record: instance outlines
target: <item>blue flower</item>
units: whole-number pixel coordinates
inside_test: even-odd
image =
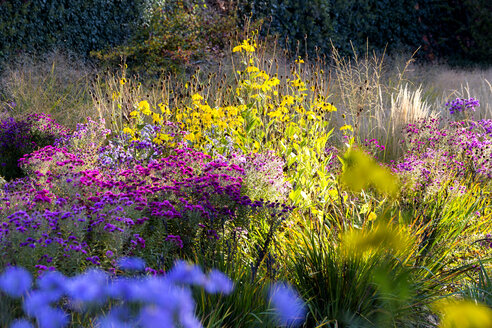
[[[135,257],[123,257],[118,260],[118,265],[122,270],[131,271],[143,271],[145,268],[145,261],[142,259]]]
[[[177,261],[172,269],[167,273],[166,277],[169,281],[173,283],[192,284],[201,286],[205,285],[207,281],[207,277],[199,267],[195,265],[189,264],[184,261]]]
[[[9,295],[13,297],[20,297],[24,294],[30,289],[32,282],[32,278],[30,273],[26,270],[22,268],[18,267],[10,267],[5,270],[0,276],[0,290],[2,290]]]
[[[137,326],[135,319],[133,319],[130,312],[126,306],[117,306],[112,308],[111,308],[110,312],[104,317],[98,319],[98,324],[99,322],[98,328],[131,328]]]
[[[105,292],[108,279],[107,273],[101,270],[96,269],[92,269],[81,275],[69,279],[65,285],[66,293],[76,302],[101,303],[105,301]]]
[[[169,309],[165,309],[158,307],[154,305],[146,306],[141,310],[139,317],[139,322],[142,327],[150,327],[148,328],[157,327],[175,327],[173,319],[173,313]]]
[[[208,275],[208,280],[205,285],[205,290],[209,293],[220,293],[229,294],[233,289],[233,284],[231,280],[227,276],[221,272],[217,270],[212,270]]]
[[[17,320],[11,324],[10,328],[34,328],[34,326],[28,321],[24,319],[19,319],[21,320]]]
[[[305,320],[306,311],[304,303],[295,290],[289,285],[282,283],[277,283],[270,287],[269,295],[271,304],[272,304],[276,312],[278,318],[281,324],[289,327],[300,326]]]
[[[67,281],[67,279],[62,273],[55,271],[45,273],[45,274],[37,280],[37,285],[42,292],[46,295],[48,301],[53,302],[57,301],[65,292],[65,284]]]
[[[69,320],[67,314],[63,311],[59,309],[55,309],[50,307],[46,307],[43,311],[36,316],[38,323],[40,328],[59,328],[68,326]]]
[[[25,299],[23,304],[24,312],[31,317],[36,317],[48,308],[50,302],[46,297],[45,293],[39,291],[35,291],[30,293],[28,297]]]

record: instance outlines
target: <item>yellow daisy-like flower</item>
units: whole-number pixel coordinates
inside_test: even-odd
[[[153,141],[155,144],[159,145],[163,143],[163,141],[162,140],[158,138],[154,138]]]
[[[123,85],[127,83],[127,79],[125,78],[121,78],[123,79],[120,79],[119,83],[120,81],[120,85]]]
[[[163,141],[168,141],[172,139],[172,137],[168,134],[163,133],[159,134],[159,139]]]
[[[233,48],[233,52],[242,52],[243,50],[247,52],[254,52],[255,50],[256,45],[254,41],[250,44],[250,40],[248,39],[246,40],[244,40],[242,44],[237,46]]]
[[[145,100],[141,101],[140,101],[138,105],[138,109],[144,113],[145,115],[144,111],[150,111],[150,104]]]
[[[162,118],[161,115],[160,115],[157,113],[152,113],[153,123],[157,123],[160,124],[162,122]]]
[[[260,69],[255,66],[249,66],[246,68],[246,72],[250,73],[251,72],[258,72],[259,70]]]
[[[128,134],[133,134],[133,130],[131,128],[127,127],[125,127],[122,132]]]
[[[343,125],[340,129],[340,131],[347,130],[349,130],[353,132],[353,127],[350,125]]]
[[[132,117],[140,115],[139,114],[139,112],[137,111],[134,111],[130,112],[130,114],[131,118]]]
[[[195,102],[199,102],[199,101],[203,100],[203,98],[200,94],[196,93],[192,96],[192,101]]]

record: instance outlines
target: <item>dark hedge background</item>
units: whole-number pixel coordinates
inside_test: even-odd
[[[383,51],[386,46],[389,53],[402,50],[411,51],[422,45],[419,58],[423,60],[442,59],[453,65],[492,65],[492,1],[487,0],[256,0],[169,0],[165,3],[177,2],[189,8],[194,4],[202,5],[207,1],[212,7],[226,3],[234,8],[239,27],[244,17],[263,18],[268,21],[269,31],[289,40],[288,47],[295,51],[299,40],[302,54],[305,49],[305,36],[307,36],[306,47],[310,54],[314,54],[316,45],[321,53],[330,53],[330,39],[343,54],[351,53],[350,39],[359,50],[365,49],[367,39],[371,50]],[[0,0],[0,61],[23,51],[46,50],[56,46],[66,48],[86,56],[92,51],[122,44],[138,31],[142,21],[143,9],[151,0]]]

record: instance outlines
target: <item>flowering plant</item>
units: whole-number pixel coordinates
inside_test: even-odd
[[[448,109],[451,115],[468,112],[469,111],[475,111],[475,108],[480,106],[479,102],[477,99],[471,98],[467,99],[463,98],[456,98],[456,99],[446,103],[446,107],[450,107]]]

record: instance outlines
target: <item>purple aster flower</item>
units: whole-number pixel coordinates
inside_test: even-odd
[[[294,289],[290,286],[284,283],[277,283],[270,287],[269,295],[270,301],[276,312],[278,319],[282,325],[285,325],[291,327],[300,325],[304,322],[306,313],[305,304]]]
[[[0,276],[0,290],[2,290],[9,295],[13,297],[20,297],[30,289],[32,282],[32,278],[30,273],[26,270],[22,268],[18,267],[10,267],[5,270]]]

